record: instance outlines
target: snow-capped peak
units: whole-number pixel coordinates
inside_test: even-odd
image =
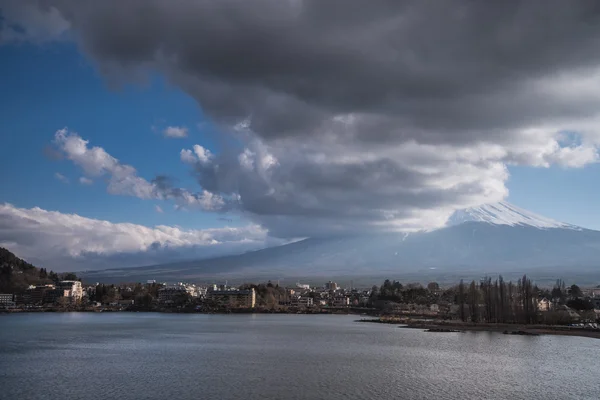
[[[451,226],[461,224],[465,222],[482,222],[499,225],[522,226],[529,226],[543,229],[554,228],[558,228],[580,230],[581,228],[574,225],[563,223],[531,212],[518,207],[506,202],[499,202],[457,211],[449,218],[447,225]]]

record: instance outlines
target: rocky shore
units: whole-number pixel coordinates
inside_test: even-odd
[[[464,323],[456,321],[415,320],[409,318],[405,318],[383,317],[385,318],[362,319],[357,322],[388,324],[397,325],[402,328],[419,329],[430,332],[495,332],[513,335],[533,336],[546,335],[580,336],[600,339],[600,330],[556,325],[528,325],[512,324]]]

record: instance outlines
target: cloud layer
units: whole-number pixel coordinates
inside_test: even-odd
[[[190,200],[206,210],[237,209],[276,235],[288,237],[387,229],[412,230],[442,226],[452,210],[500,200],[506,196],[507,165],[580,167],[597,162],[600,139],[600,56],[596,50],[600,34],[600,6],[591,1],[509,1],[499,2],[394,0],[373,3],[356,0],[233,0],[211,1],[163,0],[82,2],[74,0],[43,0],[37,12],[56,9],[84,51],[91,56],[108,79],[121,81],[156,69],[197,100],[204,113],[240,144],[215,155],[200,145],[181,151],[180,159],[193,166],[202,190],[199,195],[171,187],[164,178],[149,182],[137,176],[132,167],[118,163],[96,148],[89,149],[81,138],[69,139],[84,155],[64,147],[69,157],[89,174],[107,175],[111,192],[147,198],[173,198],[183,204]]]
[[[26,209],[15,207],[9,204],[0,204],[0,247],[5,247],[30,261],[39,260],[39,265],[61,270],[77,268],[84,269],[94,268],[94,260],[102,261],[101,266],[119,267],[123,265],[163,262],[169,260],[213,256],[259,248],[275,243],[268,240],[266,230],[254,224],[239,228],[225,228],[197,230],[184,230],[178,227],[160,225],[152,227],[127,223],[116,223],[36,208]]]

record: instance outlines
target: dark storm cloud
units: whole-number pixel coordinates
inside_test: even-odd
[[[393,117],[396,125],[400,117],[404,128],[393,133],[396,138],[417,136],[424,141],[472,140],[483,129],[516,127],[544,118],[552,118],[586,112],[555,99],[545,99],[537,93],[524,93],[523,84],[537,78],[572,69],[597,65],[600,5],[594,1],[514,1],[492,2],[455,1],[437,2],[409,1],[250,1],[233,0],[217,1],[100,1],[58,1],[52,2],[79,34],[86,49],[103,64],[135,67],[160,60],[171,72],[171,78],[194,95],[208,114],[219,120],[238,120],[251,116],[251,130],[265,136],[320,134],[319,127],[335,114],[361,113]],[[389,141],[388,129],[375,132],[358,132],[372,139],[381,136]]]
[[[46,10],[57,10],[70,27],[75,38],[110,80],[129,79],[156,69],[196,99],[205,114],[244,145],[241,151],[229,149],[210,157],[187,150],[181,159],[192,164],[204,197],[223,196],[231,206],[283,236],[307,235],[315,232],[440,226],[453,209],[499,200],[506,196],[507,164],[580,167],[598,161],[600,93],[600,4],[596,1],[468,1],[256,0],[141,0],[115,1],[39,0]],[[160,179],[153,183],[169,197],[195,198]],[[580,136],[581,142],[565,145],[561,133],[568,130]]]

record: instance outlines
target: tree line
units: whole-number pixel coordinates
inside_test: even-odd
[[[464,282],[462,279],[458,285],[442,289],[433,281],[425,287],[418,283],[404,285],[397,281],[385,280],[381,286],[374,286],[371,291],[370,304],[376,307],[383,307],[382,302],[410,303],[420,305],[445,304],[457,306],[457,317],[465,322],[472,322],[529,324],[544,323],[562,323],[570,320],[566,306],[584,314],[586,319],[594,319],[590,316],[594,307],[590,299],[585,298],[580,288],[576,285],[567,286],[560,278],[552,289],[540,288],[524,275],[515,282],[505,281],[501,275],[493,281],[491,277],[486,277],[479,281]],[[540,313],[539,300],[546,298],[550,304],[553,312]]]

